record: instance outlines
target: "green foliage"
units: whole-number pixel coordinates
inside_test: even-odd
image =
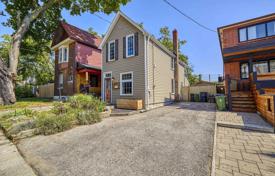
[[[23,98],[34,97],[34,94],[32,92],[32,86],[30,85],[23,85],[21,86],[16,86],[15,91],[16,97],[19,98]]]
[[[102,112],[104,111],[106,106],[104,102],[100,101],[98,98],[91,96],[82,94],[78,94],[69,98],[69,103],[72,108],[78,108],[86,110],[90,110],[98,112]]]
[[[181,54],[180,48],[186,44],[186,40],[180,40],[179,38],[179,60],[180,60],[186,64],[186,66],[185,73],[190,84],[192,84],[196,82],[197,80],[197,76],[193,74],[193,67],[189,62],[188,56],[187,56],[182,53]],[[173,39],[171,37],[171,33],[168,27],[166,26],[165,26],[160,29],[160,33],[161,37],[158,40],[166,47],[170,50],[173,51]]]
[[[55,102],[54,101],[53,106],[52,112],[57,115],[64,114],[69,111],[67,110],[69,109],[67,105],[68,104],[66,104],[62,102]]]
[[[90,34],[98,36],[98,33],[95,31],[94,31],[93,27],[89,27],[88,30],[88,31]]]
[[[10,47],[11,49],[11,45],[10,45],[12,40],[11,36],[6,34],[4,35],[1,36],[1,37],[3,41],[0,42],[0,58],[2,58],[5,64],[8,65],[9,51]]]
[[[73,125],[74,118],[73,118],[71,114],[66,114],[68,113],[58,115],[50,113],[40,113],[35,122],[37,129],[37,133],[47,135],[53,134],[64,131],[70,129]]]
[[[82,111],[78,112],[76,118],[79,124],[82,125],[87,125],[95,123],[102,121],[101,120],[100,116],[98,112],[94,111],[86,110],[88,111]]]

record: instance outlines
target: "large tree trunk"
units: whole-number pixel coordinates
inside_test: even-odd
[[[1,58],[0,59],[0,105],[6,104],[5,105],[14,103],[16,102],[15,93],[14,95],[13,79],[11,74]]]
[[[0,104],[8,104],[15,103],[16,101],[14,90],[14,87],[17,74],[17,70],[18,62],[20,51],[20,46],[23,38],[30,26],[31,22],[32,22],[39,17],[38,16],[42,14],[51,6],[56,2],[61,0],[49,0],[49,1],[45,3],[41,6],[35,10],[26,15],[22,21],[22,23],[20,19],[20,15],[18,15],[18,29],[12,38],[11,48],[9,52],[9,71],[7,68],[4,64],[2,60],[0,62]]]

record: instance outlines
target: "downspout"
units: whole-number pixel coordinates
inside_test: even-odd
[[[149,36],[148,36],[144,34],[144,58],[145,56],[144,65],[144,70],[145,74],[144,72],[145,78],[145,110],[148,110],[149,108],[149,96],[148,94],[149,92],[148,89],[149,91],[148,87],[149,83],[148,76],[148,46]]]

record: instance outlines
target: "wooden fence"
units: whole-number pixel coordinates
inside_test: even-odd
[[[42,98],[53,98],[54,96],[54,83],[49,83],[51,84],[47,84],[39,86],[38,85],[38,90],[37,97]]]
[[[208,85],[204,86],[197,86],[183,87],[181,91],[181,93],[183,101],[190,101],[191,94],[200,94],[200,92],[207,92],[209,96],[210,95],[216,95],[217,93],[216,85]]]

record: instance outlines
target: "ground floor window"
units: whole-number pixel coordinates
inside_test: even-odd
[[[241,66],[241,79],[248,79],[249,75],[249,68],[248,63],[242,63]]]
[[[133,93],[133,72],[129,72],[127,73],[121,73],[120,76],[120,95],[132,95]]]
[[[175,80],[173,79],[171,79],[171,88],[173,95],[175,92]]]
[[[271,60],[270,63],[270,72],[275,72],[275,60]]]
[[[253,63],[253,72],[257,72],[257,74],[268,73],[269,72],[268,67],[268,62],[267,61],[265,62],[259,62]]]
[[[63,73],[60,73],[59,76],[59,88],[62,88],[63,86]]]

